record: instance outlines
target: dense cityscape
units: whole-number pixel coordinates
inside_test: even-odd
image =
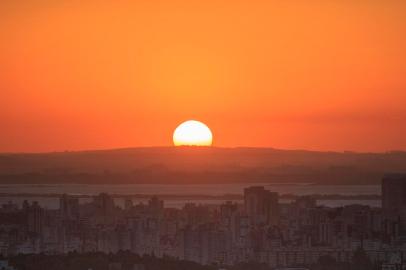
[[[380,1],[263,1],[123,0],[83,1],[53,0],[0,0],[0,270],[406,270],[406,0]]]
[[[335,208],[318,205],[316,199],[311,196],[303,196],[290,203],[280,203],[278,193],[267,190],[262,186],[254,186],[244,189],[244,202],[240,204],[228,201],[220,205],[205,205],[188,203],[181,209],[165,208],[164,201],[153,195],[147,203],[134,204],[130,198],[125,199],[124,207],[117,206],[109,194],[103,193],[93,197],[92,202],[80,203],[77,197],[65,194],[61,195],[59,209],[45,209],[36,202],[30,203],[26,201],[21,205],[10,203],[2,205],[0,212],[0,252],[3,258],[0,263],[0,269],[18,269],[7,259],[24,254],[39,254],[48,255],[96,253],[115,254],[122,252],[128,252],[142,256],[152,256],[158,258],[172,258],[226,269],[242,263],[258,263],[272,269],[282,269],[286,267],[305,267],[311,269],[325,260],[344,265],[354,262],[354,258],[363,258],[363,269],[406,269],[406,180],[404,175],[389,175],[382,180],[382,208],[376,208],[364,205],[349,205]],[[111,264],[108,269],[125,269],[119,264]],[[144,269],[140,263],[130,269]]]

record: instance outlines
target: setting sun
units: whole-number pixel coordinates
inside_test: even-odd
[[[175,146],[212,146],[212,134],[208,126],[201,122],[193,120],[189,120],[184,122],[177,127],[174,132],[173,137],[173,142]]]

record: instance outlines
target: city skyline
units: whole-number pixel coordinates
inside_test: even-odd
[[[291,201],[281,201],[278,193],[261,186],[249,186],[243,189],[243,202],[225,201],[213,204],[204,204],[186,201],[181,208],[168,207],[158,196],[152,195],[147,201],[135,203],[132,197],[124,197],[121,206],[108,192],[92,196],[86,201],[81,201],[79,196],[64,194],[59,195],[59,209],[46,209],[35,201],[30,202],[26,200],[20,205],[11,202],[1,205],[0,212],[2,219],[0,234],[0,254],[18,265],[24,262],[13,259],[17,254],[21,260],[25,254],[40,254],[48,256],[84,254],[90,258],[95,254],[127,254],[137,261],[145,256],[197,263],[204,266],[215,266],[215,269],[226,269],[244,263],[256,262],[272,269],[278,269],[282,267],[294,267],[302,269],[317,269],[328,262],[327,266],[337,269],[402,269],[406,251],[404,244],[406,228],[406,199],[406,175],[386,175],[382,180],[382,207],[350,203],[339,207],[330,207],[323,205],[312,195],[299,196]],[[124,267],[121,261],[117,269],[134,269]],[[135,267],[146,267],[139,264]]]
[[[364,270],[406,270],[406,0],[270,0],[207,0],[203,1],[185,0],[0,0],[0,270]]]

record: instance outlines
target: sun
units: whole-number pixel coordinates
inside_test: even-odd
[[[212,146],[212,133],[208,126],[201,122],[194,120],[188,120],[179,125],[175,130],[173,134],[173,142],[175,146]]]

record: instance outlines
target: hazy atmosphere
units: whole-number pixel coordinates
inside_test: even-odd
[[[406,1],[207,1],[201,2],[176,0],[165,1],[0,1],[0,98],[1,152],[33,152],[172,145],[171,136],[176,126],[186,119],[199,119],[207,124],[215,135],[213,145],[222,147],[245,146],[268,147],[287,149],[382,151],[406,149],[406,49]]]
[[[406,270],[406,0],[235,0],[205,1],[183,0],[0,0],[0,270],[371,270]]]

